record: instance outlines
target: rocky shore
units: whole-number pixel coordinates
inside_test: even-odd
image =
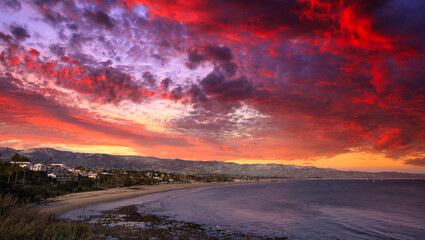
[[[200,224],[189,222],[177,221],[167,217],[163,217],[150,214],[140,214],[138,208],[144,205],[131,205],[104,212],[102,216],[95,216],[85,220],[85,223],[90,224],[96,237],[111,239],[144,239],[148,240],[157,239],[188,239],[211,240],[244,240],[248,239],[253,240],[281,240],[288,239],[284,237],[268,236],[256,236],[250,233],[238,233],[217,229],[212,229]]]

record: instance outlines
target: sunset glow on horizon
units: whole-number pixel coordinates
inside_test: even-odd
[[[212,160],[243,163],[272,163],[367,171],[395,171],[425,173],[425,10],[425,1],[377,0],[293,0],[283,1],[261,0],[114,0],[106,1],[74,0],[7,0],[1,1],[0,34],[0,146],[21,149],[40,147],[50,147],[68,151],[148,156],[208,161]]]

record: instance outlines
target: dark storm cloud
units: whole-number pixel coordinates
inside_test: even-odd
[[[216,61],[222,61],[227,62],[232,60],[233,58],[232,52],[231,51],[228,47],[224,46],[220,46],[214,45],[215,46],[209,45],[208,45],[203,48],[203,49],[206,55],[210,58]]]
[[[10,43],[11,39],[12,41],[12,36],[9,35],[2,32],[0,32],[0,39],[8,43]]]
[[[200,50],[195,48],[188,51],[188,58],[189,62],[186,63],[186,65],[188,68],[193,70],[197,68],[202,62],[206,60],[205,57]]]
[[[84,16],[85,16],[93,22],[104,26],[108,28],[112,28],[113,26],[113,24],[111,18],[110,19],[109,15],[102,11],[91,11],[87,10],[86,12],[85,10]]]
[[[15,11],[17,11],[21,10],[22,7],[20,1],[16,0],[4,0],[0,1],[0,2],[2,5],[7,7]]]
[[[172,100],[179,100],[185,95],[183,87],[181,85],[177,85],[175,88],[170,91],[169,95]]]
[[[219,72],[215,71],[208,74],[205,78],[201,80],[200,85],[205,91],[208,95],[212,95],[224,100],[224,99],[231,100],[238,100],[243,99],[252,98],[256,90],[252,84],[244,77],[234,79],[226,80],[224,76]]]
[[[62,14],[55,12],[46,11],[44,15],[45,20],[50,23],[56,25],[61,23],[62,22],[66,22],[70,19],[65,18]]]
[[[37,5],[41,5],[52,6],[62,1],[60,0],[36,0],[34,1]]]
[[[76,2],[72,0],[38,0],[34,2],[37,4],[37,5],[41,14],[43,15],[45,21],[50,24],[54,26],[61,26],[61,24],[67,24],[72,29],[78,26],[72,23],[74,20],[80,21],[84,19],[84,18],[82,13],[76,5]]]
[[[166,79],[161,80],[160,87],[161,85],[162,90],[167,91],[168,91],[168,89],[170,85],[172,82],[172,80],[168,78],[164,78]]]
[[[205,94],[200,87],[194,84],[192,84],[188,92],[192,103],[206,103],[208,100],[207,96]]]
[[[187,55],[189,62],[186,63],[186,66],[190,69],[195,69],[204,61],[210,61],[214,63],[223,63],[225,64],[233,60],[233,56],[231,51],[229,47],[224,46],[212,45],[207,45],[205,46],[197,47],[193,47],[188,50]],[[235,66],[226,65],[230,71],[235,71]]]
[[[425,166],[425,158],[415,158],[413,159],[409,159],[404,161],[404,163],[408,165],[421,166],[421,167]]]
[[[195,48],[194,49],[190,49],[188,52],[188,57],[189,63],[194,65],[195,66],[196,66],[201,63],[201,62],[205,60],[205,56],[203,54],[199,49]]]
[[[81,64],[89,66],[92,66],[103,65],[97,61],[94,56],[90,55],[80,52],[75,51],[75,52],[69,55],[71,57],[74,59],[78,60]]]
[[[423,40],[425,37],[425,30],[423,27],[423,22],[425,22],[425,15],[423,14],[425,10],[425,1],[394,1],[386,1],[387,3],[373,9],[373,15],[374,19],[372,27],[377,30],[389,35],[394,35],[400,38],[400,43],[406,46],[413,46],[419,50],[423,50],[424,46]]]
[[[92,41],[92,38],[85,35],[86,34],[80,33],[73,33],[70,38],[69,41],[69,50],[74,50],[74,51],[82,48],[83,45],[87,42]]]
[[[150,72],[146,71],[147,72],[143,72],[142,75],[142,79],[151,86],[154,86],[156,84],[156,80],[155,78]]]
[[[113,65],[113,61],[110,59],[106,60],[108,61],[101,62],[101,66],[102,64],[105,68],[106,67]]]
[[[58,44],[51,44],[49,47],[50,51],[57,56],[63,56],[65,55],[67,50],[65,46],[62,46]]]
[[[238,67],[235,63],[231,62],[226,62],[219,64],[218,67],[221,72],[225,73],[227,77],[231,77],[235,75],[237,71]]]
[[[23,85],[22,81],[20,79],[16,78],[9,72],[4,72],[6,73],[0,73],[0,89],[3,91],[15,91],[20,89]]]
[[[188,58],[189,62],[185,63],[187,67],[192,70],[196,69],[202,62],[207,61],[213,63],[215,67],[214,71],[207,76],[203,81],[206,85],[208,82],[215,81],[211,78],[217,78],[216,80],[227,77],[231,77],[235,75],[237,71],[238,67],[233,61],[233,55],[229,47],[225,46],[213,45],[206,45],[201,47],[192,47],[187,53]],[[229,93],[225,93],[225,95]]]
[[[11,32],[16,39],[20,41],[24,40],[30,37],[26,29],[18,26],[11,26],[10,29]]]

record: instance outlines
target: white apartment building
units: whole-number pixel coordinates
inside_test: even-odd
[[[48,173],[46,174],[54,173],[52,174],[58,175],[62,175],[67,173],[67,169],[63,167],[58,166],[54,164],[49,165],[41,164],[35,164],[30,167],[30,170],[37,171],[43,171]]]

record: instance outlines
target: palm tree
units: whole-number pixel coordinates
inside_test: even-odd
[[[8,182],[7,182],[9,185],[11,176],[13,174],[14,170],[12,165],[9,165],[7,168],[8,178]]]
[[[12,164],[14,165],[15,175],[15,181],[14,183],[16,186],[17,182],[18,174],[20,169],[19,165],[18,167],[17,164]]]
[[[23,175],[23,185],[25,185],[25,180],[27,167],[23,167],[22,170],[24,174]]]

